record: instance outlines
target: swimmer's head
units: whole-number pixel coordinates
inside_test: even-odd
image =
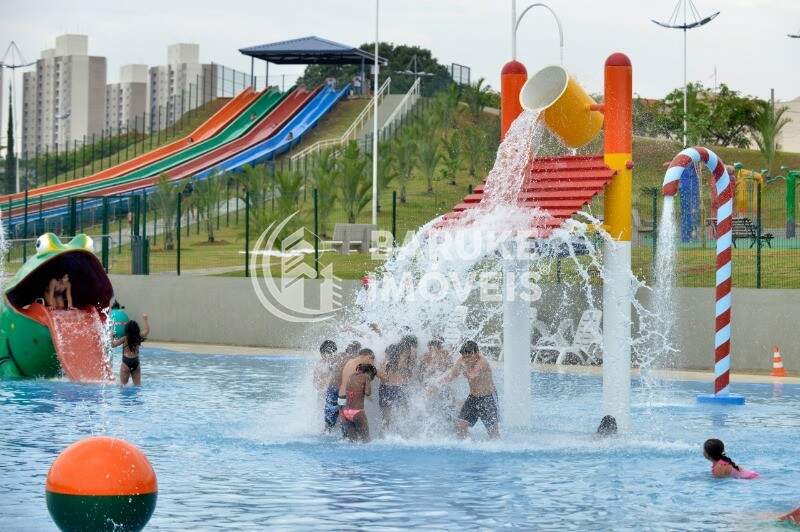
[[[334,341],[330,340],[325,340],[321,345],[319,349],[322,358],[327,358],[331,356],[336,353],[337,347]]]
[[[375,378],[377,374],[377,371],[374,365],[365,363],[361,363],[356,368],[356,372],[361,373],[366,373],[370,375],[371,380]]]
[[[416,349],[418,345],[418,341],[416,336],[408,334],[402,337],[399,343],[399,347],[402,352],[410,352]]]
[[[346,348],[345,350],[345,354],[349,356],[354,356],[358,355],[360,348],[361,350],[361,346],[360,342],[356,341],[352,341]]]
[[[618,430],[616,419],[612,415],[607,415],[603,417],[597,430],[597,434],[605,436],[607,435],[616,434]]]
[[[358,352],[358,356],[361,357],[365,357],[370,359],[374,361],[375,357],[374,353],[371,349],[367,348],[363,348]]]
[[[716,461],[722,459],[725,454],[725,450],[724,443],[718,439],[713,438],[705,441],[703,447],[704,452],[704,456],[708,459]]]
[[[478,354],[479,350],[477,343],[471,340],[464,342],[464,343],[460,349],[459,353],[465,357],[469,357],[474,356]]]
[[[442,338],[437,336],[433,338],[427,344],[429,349],[434,349],[438,350],[443,348],[444,344],[444,342]]]

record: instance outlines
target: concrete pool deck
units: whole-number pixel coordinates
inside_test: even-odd
[[[272,348],[190,343],[148,341],[147,346],[184,353],[191,353],[205,355],[288,356],[301,356],[312,357],[317,356],[315,352],[296,349],[282,348]],[[732,371],[731,376],[731,382],[735,383],[784,384],[800,384],[800,376],[772,377],[766,373],[762,374],[751,372],[740,372]],[[714,378],[713,371],[685,370],[654,370],[654,374],[661,379],[691,381],[712,382]],[[594,366],[558,366],[537,364],[532,366],[536,371],[594,375],[600,376],[602,372],[602,367]],[[634,368],[632,374],[639,375],[639,368]]]

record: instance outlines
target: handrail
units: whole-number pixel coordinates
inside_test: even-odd
[[[357,133],[369,116],[375,106],[373,105],[371,100],[359,114],[344,133],[339,137],[320,140],[289,158],[293,162],[312,153],[315,153],[326,147],[333,145],[341,145],[347,143],[351,138],[357,136]],[[390,90],[391,79],[389,76],[379,88],[377,94],[378,106]]]
[[[420,90],[421,86],[420,82],[421,78],[416,78],[416,79],[401,101],[389,116],[381,127],[380,130],[382,131],[388,127],[397,119],[398,115],[405,115],[411,107],[415,105],[420,96]]]

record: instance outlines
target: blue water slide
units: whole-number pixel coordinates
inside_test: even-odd
[[[237,171],[246,165],[255,165],[268,160],[272,160],[279,155],[287,151],[299,143],[304,135],[314,128],[322,117],[340,100],[350,91],[349,85],[338,92],[329,87],[325,88],[277,133],[265,141],[242,152],[230,158],[215,166],[195,174],[194,179],[203,179],[215,172]]]

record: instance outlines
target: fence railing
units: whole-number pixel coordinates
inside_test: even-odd
[[[354,120],[348,128],[340,137],[321,140],[293,155],[290,160],[295,161],[311,155],[314,155],[327,148],[335,146],[341,146],[352,140],[357,140],[358,134],[372,114],[374,106],[373,100],[370,101]],[[380,87],[377,94],[378,108],[385,97],[391,91],[391,78],[387,78]]]

